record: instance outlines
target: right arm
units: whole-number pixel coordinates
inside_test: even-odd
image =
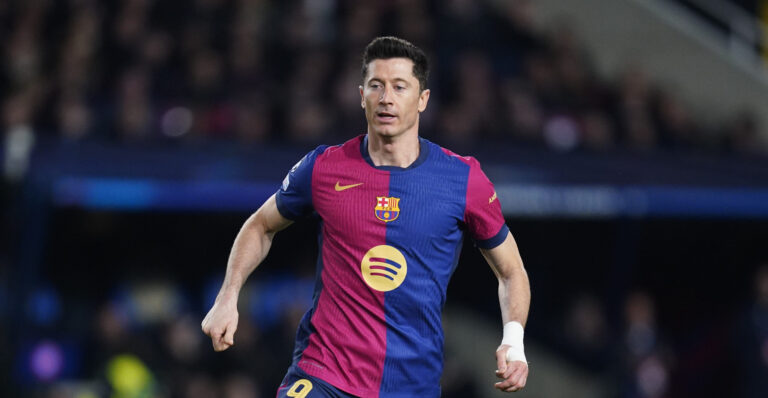
[[[204,333],[211,337],[215,351],[222,351],[234,344],[233,337],[238,325],[238,317],[237,304],[239,293],[247,278],[266,256],[276,233],[290,225],[292,221],[282,216],[278,210],[274,194],[252,215],[245,222],[237,236],[230,253],[225,278],[214,304],[202,322],[202,329]]]

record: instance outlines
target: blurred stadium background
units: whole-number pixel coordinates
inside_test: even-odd
[[[273,193],[290,165],[318,143],[337,143],[365,131],[357,90],[361,50],[375,35],[397,34],[427,49],[433,63],[431,103],[422,120],[422,135],[459,153],[476,155],[495,184],[509,225],[518,241],[532,281],[533,299],[526,341],[532,374],[523,397],[768,397],[768,72],[764,64],[766,0],[416,0],[410,1],[278,0],[0,0],[0,101],[3,130],[0,253],[0,397],[271,397],[289,363],[296,323],[310,302],[316,247],[314,222],[299,223],[278,235],[270,256],[250,280],[241,299],[241,321],[234,349],[216,355],[198,326],[220,286],[231,242],[245,218]],[[501,337],[495,277],[469,241],[449,290],[445,317],[446,343],[445,397],[493,397],[494,348]]]

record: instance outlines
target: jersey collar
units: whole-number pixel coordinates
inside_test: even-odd
[[[419,136],[420,150],[418,158],[411,164],[407,167],[389,166],[376,166],[371,159],[368,149],[368,136],[366,133],[361,141],[360,150],[363,158],[369,165],[377,169],[381,170],[394,172],[410,170],[419,166],[428,158],[429,150],[428,141]]]

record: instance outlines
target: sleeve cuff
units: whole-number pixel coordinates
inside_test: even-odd
[[[479,248],[486,249],[491,249],[496,247],[503,243],[507,236],[509,232],[507,225],[503,223],[498,233],[491,237],[487,239],[481,240],[477,240],[476,244]]]
[[[275,196],[277,208],[280,214],[285,218],[292,221],[296,221],[301,215],[293,212],[286,206],[283,200],[280,190],[279,189]]]

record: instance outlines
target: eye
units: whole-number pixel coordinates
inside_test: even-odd
[[[398,85],[394,87],[397,89],[395,90],[402,91],[406,89],[407,88],[403,85]]]
[[[377,89],[381,87],[381,84],[376,82],[371,82],[369,86],[374,89]]]

